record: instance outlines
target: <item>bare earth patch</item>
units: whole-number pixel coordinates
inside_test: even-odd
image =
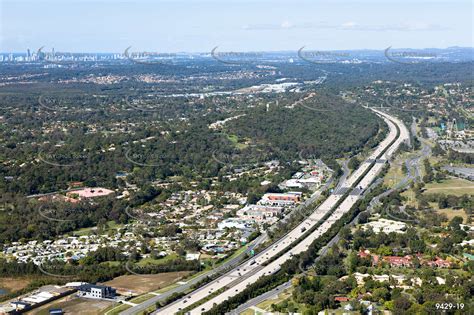
[[[14,292],[22,289],[26,287],[31,281],[30,279],[26,278],[0,278],[0,288],[5,289],[9,292]]]
[[[64,314],[85,315],[95,315],[102,314],[102,310],[103,310],[111,306],[114,303],[107,301],[91,299],[79,298],[74,295],[70,295],[57,301],[47,304],[37,309],[32,310],[29,314],[41,315],[45,315],[49,314],[49,309],[58,308],[63,308]]]
[[[162,273],[154,275],[139,276],[137,275],[127,275],[121,276],[109,281],[105,282],[104,285],[112,286],[118,290],[122,294],[127,295],[131,293],[134,294],[142,294],[151,291],[157,290],[165,287],[186,277],[190,272],[186,271],[179,272]]]

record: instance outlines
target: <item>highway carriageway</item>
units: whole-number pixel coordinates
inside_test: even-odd
[[[278,271],[285,262],[291,259],[293,255],[300,254],[308,250],[311,244],[318,238],[330,229],[330,227],[352,208],[353,205],[361,198],[362,190],[356,195],[348,195],[330,216],[327,220],[324,221],[319,227],[290,250],[256,272],[252,272],[248,277],[240,278],[239,281],[233,281],[235,285],[208,301],[190,311],[190,314],[200,314],[211,309],[214,304],[219,304],[242,291],[249,285],[257,281],[260,277],[270,275]],[[388,149],[383,153],[387,160],[390,158],[402,142],[409,140],[409,134],[407,129],[401,122],[394,119],[398,127],[399,135],[394,142],[393,136],[397,137],[397,127],[387,118],[386,114],[381,113],[382,116],[391,127],[390,130],[395,132],[395,136],[391,131],[388,137],[393,137],[384,146],[390,145]],[[363,176],[358,185],[365,190],[376,177],[385,164],[371,162],[372,168]],[[321,210],[326,213],[332,209],[319,206],[317,213]],[[382,149],[379,154],[386,150]],[[372,159],[376,159],[377,155]]]
[[[346,181],[345,185],[359,183],[360,191],[354,195],[331,195],[306,219],[295,228],[279,240],[249,260],[215,280],[180,299],[154,312],[153,314],[173,314],[181,311],[188,306],[198,302],[224,287],[226,290],[203,304],[191,310],[191,314],[199,314],[212,308],[213,304],[218,304],[244,290],[246,286],[254,282],[262,276],[277,272],[282,264],[293,256],[307,250],[311,243],[329,229],[332,224],[351,208],[360,197],[361,193],[373,180],[383,167],[383,163],[372,162],[381,156],[388,160],[402,142],[409,139],[407,128],[400,121],[382,112],[374,110],[389,126],[389,135],[377,147],[367,159]],[[338,205],[329,218],[289,251],[281,255],[291,245],[300,238],[305,231],[310,230],[320,222],[336,205]],[[392,121],[396,123],[398,127]]]

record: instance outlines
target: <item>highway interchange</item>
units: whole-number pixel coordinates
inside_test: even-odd
[[[360,199],[363,192],[373,181],[382,169],[387,161],[391,158],[402,142],[409,142],[409,132],[405,125],[398,119],[378,110],[371,109],[386,122],[389,127],[389,132],[387,136],[361,165],[358,169],[349,176],[342,187],[331,195],[308,217],[290,232],[249,260],[235,267],[224,275],[194,291],[182,298],[154,312],[153,314],[174,314],[206,298],[218,290],[222,291],[211,299],[189,311],[190,314],[200,314],[211,309],[215,304],[219,304],[243,291],[249,285],[253,283],[260,277],[270,275],[278,271],[283,264],[295,255],[306,251],[314,241],[322,235],[337,221]],[[312,230],[337,205],[338,205],[329,217],[290,250],[287,250],[290,245],[301,237],[305,231]],[[344,194],[341,190],[350,191],[348,195]],[[352,186],[358,182],[357,187]]]

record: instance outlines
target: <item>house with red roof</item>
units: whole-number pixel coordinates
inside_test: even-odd
[[[412,257],[408,255],[403,257],[393,256],[384,256],[383,259],[385,262],[389,263],[391,267],[411,267],[413,266]]]
[[[348,297],[340,296],[336,296],[335,298],[334,296],[334,301],[341,302],[348,302],[350,299]]]
[[[426,263],[427,265],[431,267],[444,268],[450,268],[452,264],[449,261],[441,259],[438,255],[434,261],[430,261]]]

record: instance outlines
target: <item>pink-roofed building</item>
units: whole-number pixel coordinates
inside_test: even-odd
[[[92,198],[106,196],[111,194],[115,192],[112,190],[107,189],[98,187],[92,188],[87,187],[89,188],[85,188],[78,190],[71,191],[67,193],[67,196],[72,197],[78,196],[80,198]]]
[[[413,265],[412,261],[412,257],[407,255],[408,256],[403,257],[393,256],[385,256],[383,257],[384,261],[388,262],[391,266],[392,267],[410,267]]]
[[[361,250],[358,252],[358,256],[362,258],[365,258],[371,256],[371,254],[369,250]]]
[[[431,261],[427,262],[427,266],[428,265],[431,267],[446,268],[450,268],[452,263],[446,260],[441,259],[440,257],[435,257],[437,258],[433,261]]]

